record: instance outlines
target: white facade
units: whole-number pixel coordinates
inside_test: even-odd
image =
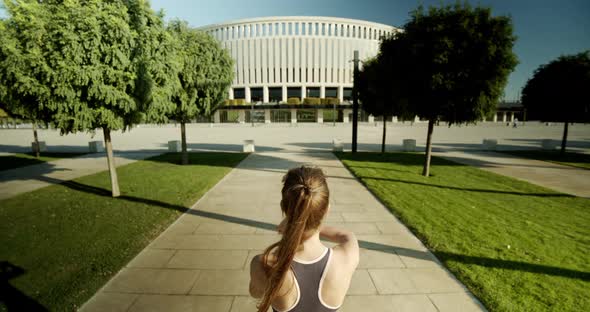
[[[358,49],[360,61],[378,54],[380,37],[398,31],[396,27],[360,20],[326,17],[294,16],[292,17],[273,17],[246,19],[208,26],[200,28],[221,42],[222,46],[227,49],[234,60],[234,78],[229,94],[230,99],[243,98],[248,102],[252,101],[265,103],[286,102],[288,97],[296,96],[302,99],[306,97],[338,97],[341,103],[353,84],[353,51]]]

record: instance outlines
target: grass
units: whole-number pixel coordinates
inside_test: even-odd
[[[180,161],[180,154],[166,154],[117,168],[122,196],[117,199],[110,197],[110,179],[107,171],[48,187],[0,201],[0,260],[0,283],[13,286],[12,292],[26,296],[53,311],[75,310],[88,299],[121,268],[174,221],[185,209],[193,204],[247,155],[236,153],[190,153],[190,165],[185,166],[177,165]]]
[[[432,157],[432,176],[427,178],[420,175],[424,156],[419,154],[394,153],[381,155],[372,153],[338,153],[337,155],[349,169],[427,245],[448,268],[480,299],[490,311],[582,311],[590,308],[590,260],[590,200],[561,194],[535,185],[441,159]]]
[[[562,156],[558,150],[553,151],[533,150],[523,150],[521,151],[505,151],[505,153],[511,154],[519,157],[528,158],[556,163],[558,164],[581,168],[586,169],[590,169],[590,154],[586,154],[570,152],[567,152]]]
[[[86,153],[66,153],[42,152],[39,158],[37,158],[31,153],[19,153],[11,155],[6,155],[0,156],[0,171],[38,164],[63,158],[71,158],[83,155]]]

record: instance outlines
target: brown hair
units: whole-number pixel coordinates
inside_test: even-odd
[[[305,232],[318,228],[327,210],[329,202],[329,191],[324,174],[321,169],[302,166],[297,168],[290,169],[283,178],[282,198],[280,206],[286,221],[285,227],[282,231],[282,239],[268,247],[263,254],[263,264],[268,280],[264,295],[258,307],[258,311],[266,312],[274,299],[278,296],[278,292],[281,287],[297,249],[304,240],[309,237],[304,237]],[[268,262],[268,256],[274,247],[277,247],[275,263],[271,266]]]

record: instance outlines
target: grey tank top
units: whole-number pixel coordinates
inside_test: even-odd
[[[320,301],[320,283],[328,262],[331,256],[332,250],[328,247],[326,251],[320,259],[308,262],[299,261],[294,259],[291,264],[291,269],[293,270],[295,277],[295,282],[299,296],[294,305],[290,308],[282,312],[326,312],[337,311],[338,307],[328,307]],[[273,312],[280,312],[277,310],[273,307]]]

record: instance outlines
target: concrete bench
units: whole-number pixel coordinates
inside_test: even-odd
[[[483,146],[484,150],[493,151],[495,151],[497,147],[497,140],[495,139],[483,139]]]
[[[253,140],[244,140],[243,145],[243,152],[247,153],[251,153],[255,152],[255,141]]]
[[[557,140],[547,139],[543,139],[541,143],[541,145],[542,149],[547,150],[554,150],[558,146],[558,142]]]
[[[335,152],[343,152],[343,145],[341,140],[339,139],[333,139],[333,146],[332,150]]]
[[[414,139],[404,139],[403,142],[403,151],[408,152],[414,152],[416,149],[416,140]]]
[[[88,143],[89,147],[89,152],[92,153],[99,153],[104,152],[104,146],[102,141],[91,141]]]
[[[168,151],[171,152],[181,152],[182,148],[181,147],[181,141],[177,140],[171,140],[173,141],[168,141]]]
[[[39,151],[42,152],[46,152],[47,150],[46,142],[44,141],[39,141]],[[31,142],[32,153],[33,152],[35,152],[36,143],[35,142]]]

